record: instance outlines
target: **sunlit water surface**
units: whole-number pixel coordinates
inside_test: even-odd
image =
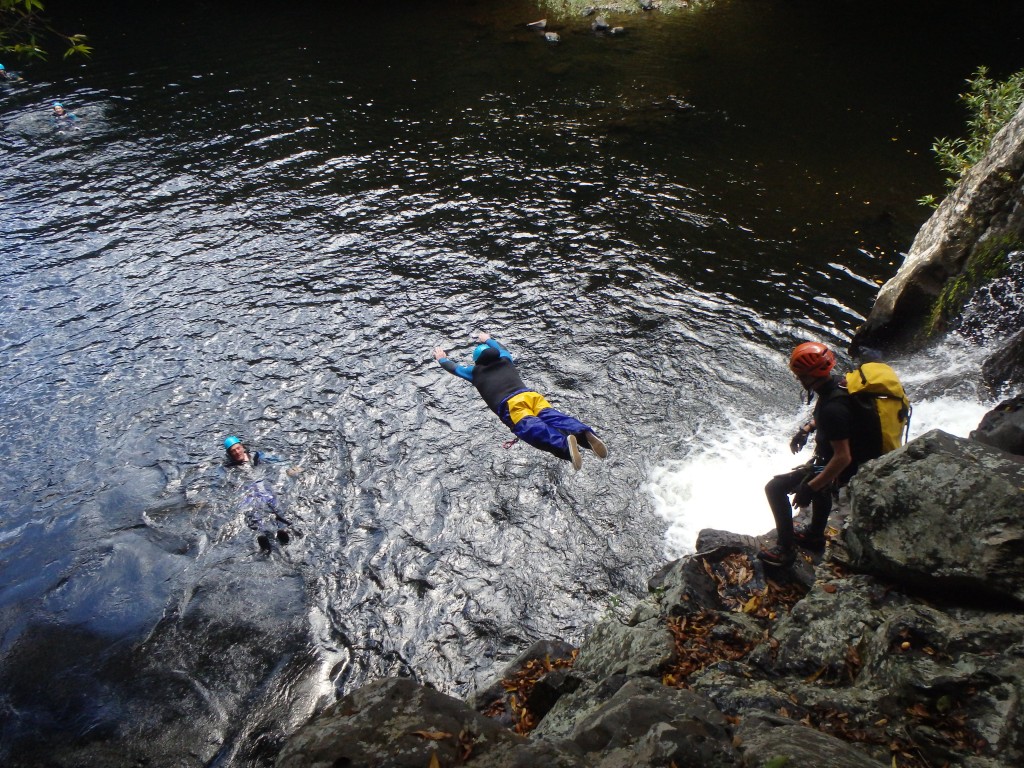
[[[259,15],[211,8],[95,22],[97,55],[88,64],[26,68],[27,83],[0,92],[0,277],[3,361],[0,517],[1,758],[71,754],[92,740],[120,744],[119,755],[189,755],[194,764],[262,764],[307,714],[371,678],[400,673],[467,696],[536,638],[582,639],[595,616],[638,599],[659,563],[689,551],[703,526],[761,534],[771,525],[760,487],[792,462],[784,443],[803,413],[784,355],[796,341],[817,337],[843,348],[928,212],[912,201],[942,184],[927,151],[933,137],[960,130],[955,94],[977,63],[1013,68],[1019,24],[999,23],[1009,42],[991,46],[991,17],[961,20],[957,4],[932,4],[926,47],[918,14],[875,3],[723,2],[704,12],[626,17],[627,37],[595,37],[586,21],[551,21],[563,41],[553,46],[524,25],[540,15],[533,3],[411,2],[330,10],[318,5]],[[521,444],[502,448],[508,435],[466,384],[442,372],[429,353],[439,343],[465,359],[474,329],[489,330],[516,354],[527,382],[599,429],[612,453],[604,464],[589,456],[581,472]],[[280,493],[303,536],[266,558],[258,554],[220,460],[228,433],[304,468]],[[928,359],[904,362],[918,431],[935,425],[965,435],[988,404],[971,383],[935,387]],[[55,131],[46,114],[56,98],[78,116],[77,130]]]

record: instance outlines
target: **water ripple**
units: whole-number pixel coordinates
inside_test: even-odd
[[[662,561],[666,522],[657,515],[648,480],[652,469],[690,454],[700,437],[793,404],[780,351],[805,334],[841,342],[864,312],[911,215],[869,216],[849,202],[853,191],[794,148],[779,150],[778,129],[708,87],[728,70],[707,66],[653,31],[619,60],[597,55],[586,33],[557,51],[533,45],[513,3],[469,11],[488,20],[450,24],[413,7],[342,46],[313,19],[299,32],[230,19],[222,44],[161,48],[165,35],[142,35],[151,44],[98,60],[66,83],[40,83],[3,103],[0,319],[4,483],[0,489],[0,601],[15,619],[1,650],[26,654],[40,670],[35,631],[90,650],[53,666],[60,678],[93,680],[98,723],[124,699],[162,708],[132,681],[93,679],[84,669],[128,669],[153,690],[173,690],[204,735],[183,741],[245,751],[224,734],[225,722],[277,723],[277,696],[300,712],[382,674],[407,674],[459,695],[470,693],[536,637],[582,639],[594,615],[645,593],[648,574]],[[507,433],[467,384],[442,372],[430,355],[436,344],[467,360],[478,329],[489,330],[516,354],[526,381],[609,437],[609,462],[587,461],[581,473],[521,444],[504,449]],[[234,433],[305,468],[287,487],[286,503],[302,535],[282,553],[259,560],[221,468],[221,440]],[[80,134],[55,134],[44,107],[57,93],[85,116]],[[882,155],[875,166],[891,173],[898,160]],[[390,65],[366,71],[383,50]],[[838,148],[865,138],[835,135]],[[415,62],[398,53],[417,41]]]

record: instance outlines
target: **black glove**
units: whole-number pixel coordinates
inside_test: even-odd
[[[805,446],[809,438],[809,432],[801,428],[793,436],[789,444],[792,453],[797,453]]]
[[[806,507],[812,502],[813,498],[817,493],[810,488],[806,479],[800,483],[793,495],[793,504],[797,507]]]

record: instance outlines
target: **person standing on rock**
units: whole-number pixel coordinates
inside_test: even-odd
[[[786,568],[795,561],[797,543],[809,549],[821,550],[825,545],[824,535],[831,509],[833,489],[845,485],[863,462],[881,455],[881,436],[877,419],[867,417],[847,393],[844,380],[832,374],[836,361],[835,355],[826,345],[816,342],[807,342],[797,346],[791,355],[789,367],[811,397],[818,397],[812,420],[800,428],[790,441],[791,452],[797,453],[805,446],[811,432],[815,431],[815,454],[811,461],[787,473],[775,476],[764,488],[776,524],[777,544],[758,553],[758,557],[767,564]],[[812,506],[811,522],[805,527],[793,528],[793,507]]]
[[[541,394],[526,387],[520,376],[511,353],[485,332],[477,333],[478,346],[473,351],[473,365],[458,365],[449,359],[441,346],[434,348],[434,358],[447,372],[471,382],[488,406],[511,431],[518,438],[534,447],[571,462],[577,471],[582,465],[581,448],[589,449],[602,460],[608,456],[608,449],[592,427],[555,409]]]

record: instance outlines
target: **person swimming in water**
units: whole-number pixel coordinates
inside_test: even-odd
[[[473,351],[473,365],[458,365],[450,360],[442,347],[434,348],[434,357],[445,370],[472,383],[486,403],[515,436],[534,447],[571,462],[577,471],[582,467],[581,447],[588,449],[601,459],[607,458],[608,449],[592,427],[555,409],[541,394],[528,388],[521,379],[511,353],[485,332],[477,333],[478,346]]]
[[[268,553],[272,550],[271,542],[275,540],[281,545],[288,544],[294,531],[292,521],[285,517],[267,477],[267,465],[284,463],[280,458],[258,451],[250,452],[237,436],[229,436],[224,441],[226,456],[225,465],[243,470],[245,481],[241,488],[241,497],[235,507],[244,515],[248,527],[257,533],[256,539],[261,550]],[[287,475],[291,477],[300,472],[302,468],[294,467],[287,470]]]
[[[52,117],[55,127],[62,128],[71,126],[78,127],[74,125],[78,120],[77,116],[72,113],[68,112],[60,102],[54,102],[52,106]]]
[[[0,81],[11,82],[19,82],[24,79],[18,73],[7,70],[3,64],[0,64]]]

